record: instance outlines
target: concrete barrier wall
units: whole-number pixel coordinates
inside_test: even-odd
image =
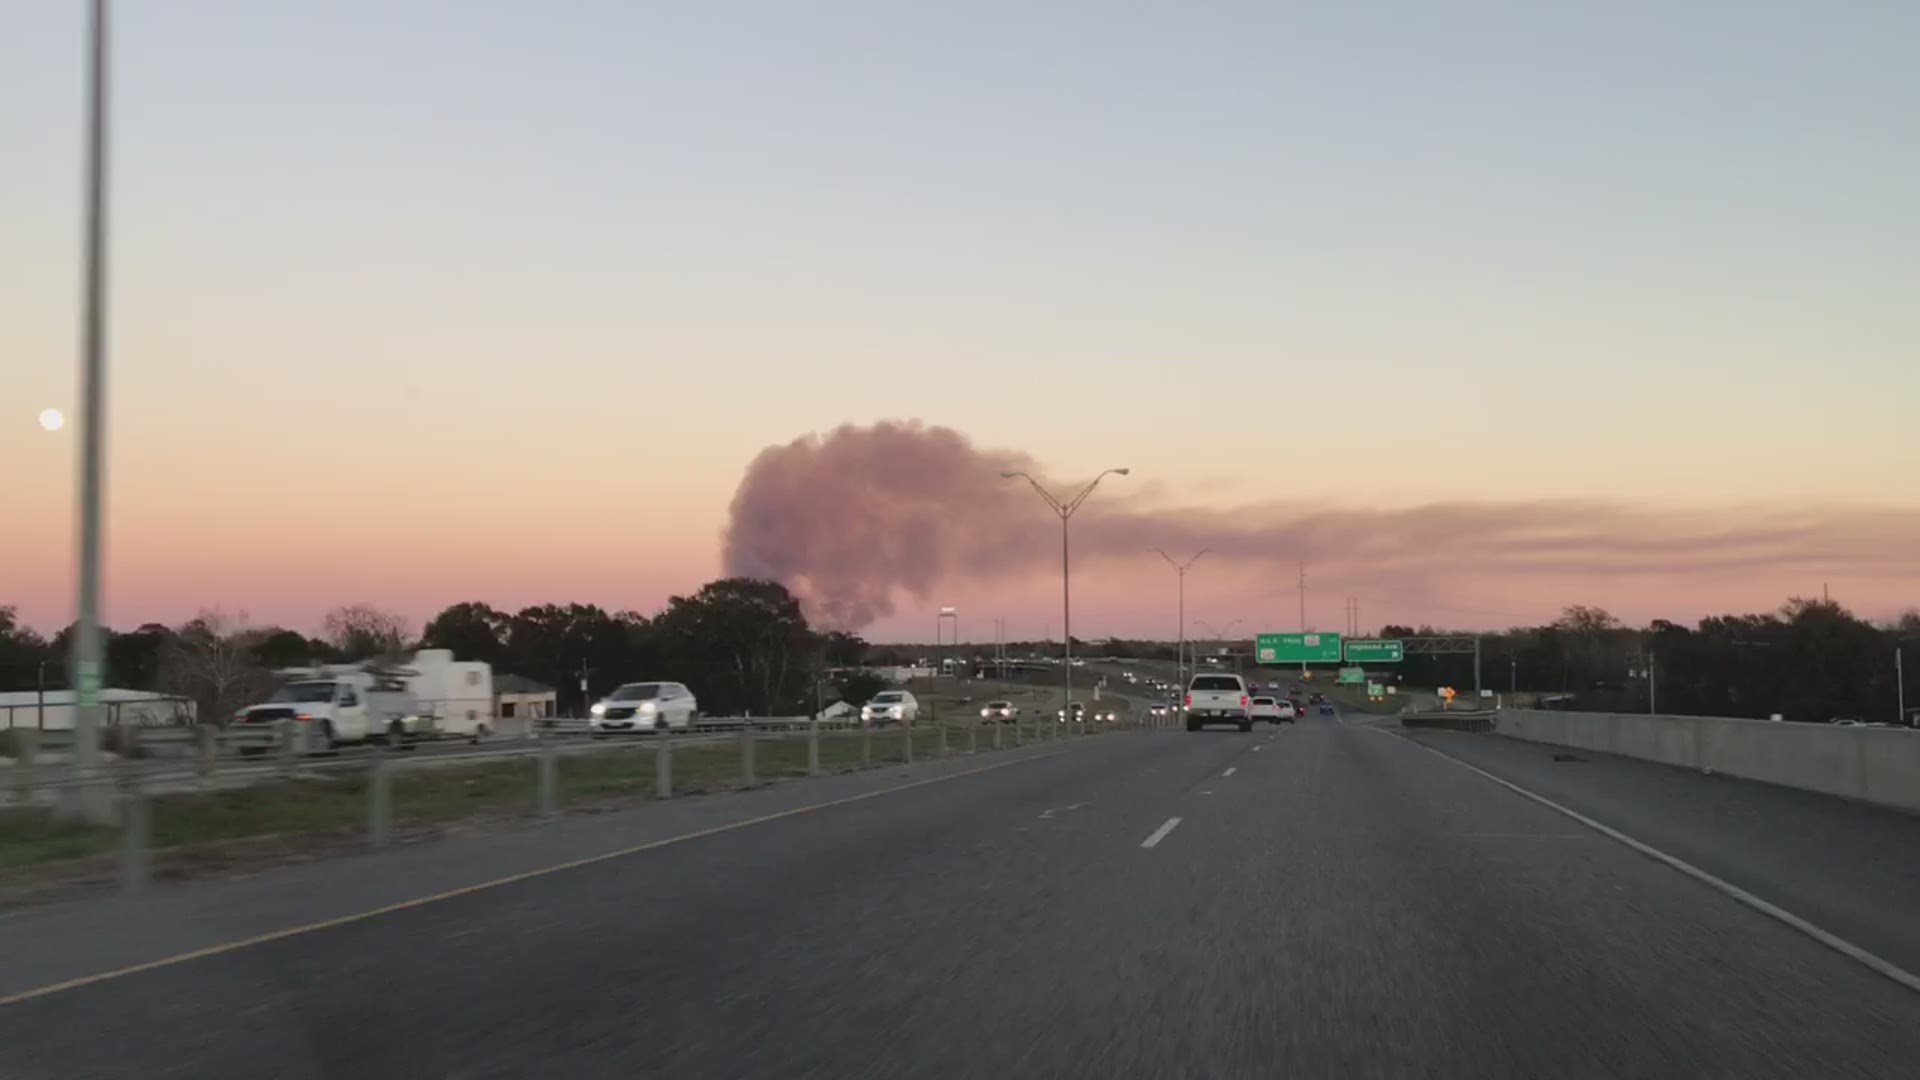
[[[1508,737],[1626,756],[1762,781],[1920,812],[1920,731],[1895,728],[1841,727],[1732,718],[1590,713],[1506,709],[1495,716],[1494,732]]]

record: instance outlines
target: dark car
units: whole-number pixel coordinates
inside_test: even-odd
[[[1316,692],[1309,695],[1309,703],[1315,705],[1325,704],[1326,700],[1322,693]]]

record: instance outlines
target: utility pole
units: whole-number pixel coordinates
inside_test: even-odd
[[[1896,679],[1897,691],[1897,707],[1898,713],[1896,721],[1899,726],[1907,726],[1906,710],[1904,703],[1904,672],[1902,652],[1902,648],[1897,646],[1895,652]]]
[[[1656,693],[1655,657],[1650,649],[1647,655],[1647,673],[1649,692],[1649,714],[1657,714]]]
[[[71,656],[71,682],[75,695],[74,741],[72,774],[77,783],[65,792],[60,810],[67,817],[104,825],[113,819],[109,791],[96,775],[100,761],[100,731],[103,721],[100,695],[104,649],[99,621],[104,473],[107,272],[108,80],[109,13],[107,0],[94,0],[91,5],[87,127],[81,394],[80,502],[77,625]]]
[[[1510,652],[1510,697],[1517,697],[1517,652]]]
[[[1482,639],[1481,635],[1476,634],[1474,640],[1474,685],[1477,698],[1482,690]]]
[[[582,716],[586,716],[590,707],[589,694],[589,677],[594,669],[589,668],[585,658],[583,658],[578,673],[579,688],[582,696]]]

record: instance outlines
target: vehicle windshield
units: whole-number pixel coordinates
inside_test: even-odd
[[[618,701],[642,701],[655,699],[659,696],[660,688],[659,684],[649,683],[639,683],[635,684],[626,684],[619,687],[609,696],[609,700]]]
[[[1005,701],[993,701],[988,703],[986,707],[992,709],[1004,709],[1010,707],[1010,703]]]
[[[896,704],[904,701],[904,695],[899,692],[885,692],[877,694],[871,699],[873,704]]]
[[[282,687],[272,695],[268,701],[282,703],[324,703],[333,701],[336,683],[331,681],[308,681],[291,683]]]
[[[1275,705],[1274,699],[1270,697],[1257,697],[1253,699],[1253,704],[1258,705]]]

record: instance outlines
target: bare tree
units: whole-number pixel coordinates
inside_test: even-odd
[[[323,637],[347,659],[355,660],[396,655],[404,649],[411,635],[409,624],[404,617],[381,609],[371,604],[361,603],[337,607],[326,614],[323,623]]]
[[[217,607],[200,611],[194,619],[178,628],[163,650],[160,665],[160,685],[165,691],[193,700],[202,723],[225,724],[240,708],[261,700],[272,690],[274,679],[255,659],[253,651],[263,632],[252,625],[244,612],[230,614]]]

